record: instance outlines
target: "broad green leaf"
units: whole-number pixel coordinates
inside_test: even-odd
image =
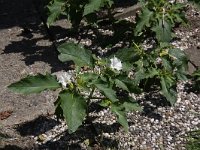
[[[86,4],[84,8],[83,16],[85,16],[89,14],[96,12],[94,11],[99,11],[101,7],[103,7],[107,2],[108,4],[111,8],[112,3],[113,4],[112,0],[89,0],[89,3]]]
[[[138,94],[141,93],[141,90],[137,85],[135,81],[135,79],[131,79],[126,76],[119,76],[118,79],[123,82],[126,86],[128,88],[129,92]]]
[[[114,55],[118,58],[123,62],[130,62],[131,61],[133,56],[134,56],[135,52],[136,51],[132,48],[123,48],[125,49],[121,49],[117,51]],[[111,57],[113,57],[112,55]]]
[[[93,67],[94,65],[94,61],[92,55],[90,51],[81,47],[81,46],[74,43],[65,43],[63,44],[58,47],[58,50],[60,53],[59,57],[58,55],[59,60],[63,62],[68,61],[74,61],[75,64],[80,67],[87,66]]]
[[[144,68],[142,68],[137,71],[136,72],[134,75],[134,81],[137,86],[139,84],[141,80],[146,78],[146,74],[145,73]]]
[[[86,116],[86,111],[87,107],[86,100],[82,97],[79,95],[73,93],[67,92],[69,91],[64,91],[59,94],[59,99],[61,102],[61,104],[60,104],[63,111],[63,114],[67,122],[69,133],[71,133],[75,132],[82,123],[84,119]]]
[[[161,89],[162,87],[161,92],[161,94],[166,97],[166,99],[171,103],[169,104],[174,105],[176,101],[176,97],[177,99],[176,94],[177,94],[176,91],[171,88],[171,86],[169,86],[167,79],[166,79],[163,77],[161,77],[161,82],[160,80],[161,84]]]
[[[153,12],[148,9],[149,8],[144,8],[142,11],[141,15],[139,16],[139,20],[138,21],[135,29],[134,34],[137,35],[143,30],[145,26],[148,27],[150,27],[150,21],[153,16]]]
[[[85,84],[89,86],[93,84],[98,82],[99,75],[98,75],[94,73],[83,73],[85,74],[80,74],[79,77],[78,81],[80,82],[78,83],[82,82],[80,83]]]
[[[138,103],[136,102],[124,102],[123,104],[123,108],[124,107],[126,112],[133,111],[142,111],[142,109]]]
[[[125,62],[123,62],[122,65],[122,71],[126,72],[130,72],[133,68],[133,63]]]
[[[173,60],[173,64],[177,66],[182,66],[182,65],[186,68],[187,68],[188,62],[188,61],[187,57],[185,53],[179,49],[170,49],[169,51],[169,55]]]
[[[27,77],[22,79],[19,81],[8,86],[8,88],[15,92],[25,94],[38,93],[44,90],[50,89],[48,90],[54,90],[61,87],[59,83],[57,81],[56,77],[52,75],[49,74],[45,75],[39,74],[35,76],[27,76]]]
[[[111,107],[111,111],[115,114],[116,114],[118,119],[117,120],[124,128],[127,133],[128,131],[128,124],[125,112],[121,110],[121,108],[116,105],[112,104]]]
[[[95,85],[97,88],[98,89],[102,92],[103,92],[103,94],[113,102],[119,101],[118,100],[116,94],[116,92],[111,88],[110,88],[105,84],[95,84]]]
[[[162,64],[165,69],[169,71],[172,71],[172,66],[168,60],[164,57],[160,58],[162,59]]]
[[[159,42],[170,42],[171,38],[172,40],[171,31],[171,24],[168,22],[164,20],[160,19],[159,18],[158,24],[156,26],[152,27],[152,32],[153,30],[156,34],[156,37]]]
[[[55,23],[55,21],[60,15],[64,13],[64,8],[65,2],[63,1],[54,0],[52,4],[51,2],[47,7],[49,9],[49,13],[50,13],[47,19],[47,25],[50,26],[54,21]]]
[[[84,9],[83,16],[85,16],[91,13],[95,13],[94,12],[99,10],[101,8],[102,4],[102,0],[89,0],[89,3],[85,5]]]
[[[159,75],[159,74],[158,70],[152,67],[148,68],[146,73],[144,74],[146,74],[146,78],[152,78],[158,75]]]
[[[121,88],[126,91],[129,92],[129,90],[126,85],[126,84],[119,80],[120,79],[115,79],[115,83],[117,86],[117,87]]]
[[[174,75],[176,75],[178,80],[186,81],[188,79],[187,76],[187,72],[186,68],[182,65],[177,67],[176,68],[176,74]]]

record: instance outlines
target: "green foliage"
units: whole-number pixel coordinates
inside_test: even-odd
[[[59,102],[62,109],[64,117],[65,118],[69,129],[69,133],[71,133],[75,132],[82,123],[86,116],[86,108],[87,110],[86,100],[81,96],[75,93],[73,93],[70,91],[64,91],[59,94],[58,104]],[[58,106],[59,108],[59,105]]]
[[[174,48],[167,44],[163,44],[154,50],[150,51],[147,51],[143,49],[139,46],[135,44],[135,47],[130,48],[128,52],[127,49],[121,50],[118,51],[115,55],[119,57],[123,62],[123,63],[127,63],[132,64],[132,69],[134,69],[134,76],[132,81],[135,85],[139,84],[141,88],[145,91],[151,89],[151,87],[155,85],[159,90],[160,88],[160,93],[173,105],[176,101],[176,90],[175,86],[177,81],[180,80],[185,80],[187,79],[186,74],[187,76],[187,63],[188,61],[186,56],[183,51]],[[125,56],[127,52],[130,53],[127,60],[127,58],[123,56]],[[137,59],[135,59],[136,57],[137,55]]]
[[[65,15],[65,1],[63,0],[52,0],[49,5],[48,7],[49,11],[49,15],[47,21],[47,25],[49,26],[58,19],[60,15]]]
[[[72,43],[65,43],[63,44],[58,47],[58,50],[60,53],[59,57],[58,55],[59,60],[63,62],[70,61],[74,61],[74,63],[78,66],[82,67],[84,66],[88,66],[93,67],[94,62],[91,52],[76,44]]]
[[[152,0],[144,1],[146,0],[141,0],[142,9],[140,14],[139,15],[136,19],[136,27],[134,31],[134,32],[136,36],[145,35],[146,33],[154,33],[158,42],[169,42],[172,38],[172,28],[178,23],[185,23],[185,18],[183,13],[184,5],[176,2],[172,4],[167,0]]]
[[[85,16],[89,14],[93,13],[100,10],[100,8],[101,8],[107,4],[111,7],[112,3],[113,4],[112,0],[97,0],[99,1],[94,0],[90,0],[89,3],[86,4],[84,8],[83,16]]]
[[[8,86],[8,88],[15,92],[25,94],[38,93],[44,90],[50,89],[48,90],[54,90],[60,87],[60,85],[57,81],[55,77],[49,74],[45,75],[39,74],[35,76],[27,76],[26,78],[22,79],[19,81]]]
[[[195,130],[197,131],[193,131],[189,132],[189,134],[187,138],[188,141],[186,145],[187,150],[200,150],[200,130]]]
[[[49,15],[47,20],[47,24],[50,25],[54,22],[62,15],[66,16],[67,19],[71,21],[73,27],[77,28],[83,18],[85,17],[89,22],[94,20],[95,17],[92,15],[90,14],[95,14],[95,12],[100,10],[103,7],[111,7],[112,3],[113,3],[112,0],[97,0],[99,1],[93,0],[55,0],[51,0],[48,6],[49,11]]]

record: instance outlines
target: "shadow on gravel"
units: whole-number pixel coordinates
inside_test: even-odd
[[[57,131],[58,133],[55,131],[53,131],[55,137],[43,144],[38,144],[35,149],[44,150],[42,149],[55,150],[61,150],[70,149],[68,150],[81,149],[83,143],[85,145],[89,148],[96,149],[115,148],[115,150],[118,146],[118,142],[109,138],[102,136],[102,133],[113,133],[118,131],[120,127],[121,126],[117,123],[111,124],[113,125],[109,125],[102,123],[92,123],[96,117],[91,117],[83,123],[75,133],[69,134],[68,131],[60,132],[62,131]],[[59,125],[59,122],[53,119],[45,117],[46,116],[41,116],[36,119],[18,126],[16,129],[22,137],[23,136],[32,136],[36,137],[42,134],[44,134],[52,129],[57,125]],[[12,146],[8,145],[7,146],[8,148],[12,148]]]
[[[19,135],[26,136],[37,136],[50,130],[54,127],[59,124],[59,122],[53,119],[42,116],[39,117],[34,120],[23,124],[18,126],[17,129],[17,131],[21,134]]]
[[[7,145],[3,148],[0,148],[0,150],[23,150],[23,149],[15,145]]]
[[[94,123],[95,124],[90,124],[84,123],[75,133],[69,134],[68,132],[64,132],[60,134],[56,137],[49,141],[44,144],[38,145],[38,149],[43,150],[43,149],[54,150],[67,150],[65,149],[74,150],[80,150],[83,145],[84,144],[87,150],[88,149],[101,150],[109,148],[113,149],[117,149],[118,145],[118,142],[109,138],[104,137],[103,138],[102,133],[110,133],[115,131],[113,130],[118,130],[119,125],[117,124],[110,125]],[[96,130],[98,127],[99,131]]]
[[[151,92],[153,93],[146,94],[145,98],[143,98],[145,99],[139,102],[142,107],[143,105],[143,111],[141,115],[147,116],[147,117],[159,120],[160,122],[162,119],[162,115],[161,115],[157,112],[157,108],[160,107],[169,107],[171,106],[169,102],[161,95],[157,92]]]
[[[7,54],[12,53],[19,53],[23,55],[24,57],[23,61],[24,61],[26,65],[31,65],[35,63],[36,62],[41,61],[46,63],[50,65],[52,69],[52,72],[62,70],[63,66],[63,64],[58,60],[57,56],[58,54],[55,48],[49,40],[50,38],[46,31],[45,27],[42,23],[42,18],[41,20],[40,15],[36,9],[35,10],[34,3],[39,3],[39,0],[35,1],[31,0],[0,0],[0,7],[1,5],[0,14],[0,19],[1,21],[0,26],[0,30],[6,29],[10,30],[11,37],[10,42],[10,44],[6,46],[3,53]],[[20,27],[16,29],[12,28],[15,27]],[[16,34],[18,34],[17,36],[16,38]],[[14,36],[12,36],[13,33]],[[43,7],[45,6],[40,6]]]

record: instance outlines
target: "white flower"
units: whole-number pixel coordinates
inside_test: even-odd
[[[67,84],[71,83],[72,78],[72,74],[68,72],[60,72],[56,73],[56,74],[58,82],[62,84],[63,87],[66,87]]]
[[[157,59],[156,57],[156,64],[162,64],[162,60],[159,56]]]
[[[121,59],[119,59],[114,56],[115,57],[109,60],[111,61],[110,68],[115,69],[119,71],[122,69],[122,64],[120,60]]]
[[[175,4],[175,0],[169,0],[169,3],[173,4],[174,2]]]

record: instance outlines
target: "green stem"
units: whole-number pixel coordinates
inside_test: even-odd
[[[95,90],[95,87],[93,87],[91,92],[88,98],[87,99],[87,117],[89,113],[89,112],[88,108],[89,110],[89,107],[90,101]]]

